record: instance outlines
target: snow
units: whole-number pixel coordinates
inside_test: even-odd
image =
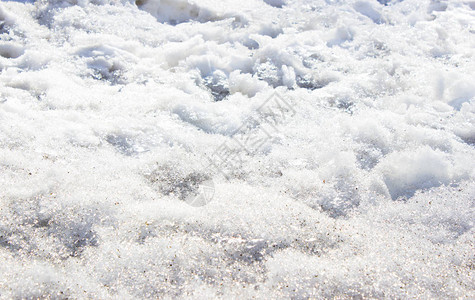
[[[474,271],[475,257],[475,1],[458,0],[240,0],[36,0],[0,2],[0,262],[0,298],[106,298],[129,299],[156,298],[471,298],[475,297]],[[226,161],[215,168],[221,150],[240,161]],[[280,102],[272,111],[267,105]]]

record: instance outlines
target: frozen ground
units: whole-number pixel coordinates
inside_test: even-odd
[[[349,298],[475,298],[475,0],[439,0],[262,0],[91,0],[1,1],[0,10],[0,298],[233,298],[328,297]],[[231,168],[229,181],[202,160],[231,139],[232,134],[254,136],[264,119],[238,129],[274,91],[283,97],[296,113],[280,121],[279,130],[266,145]],[[209,204],[195,208],[185,201],[205,180],[214,180],[214,197]]]

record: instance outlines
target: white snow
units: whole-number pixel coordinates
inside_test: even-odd
[[[475,2],[463,0],[220,0],[69,0],[3,1],[0,5],[0,298],[142,299],[147,298],[263,298],[475,298]],[[226,166],[228,181],[204,159],[237,139],[262,139],[271,122],[279,122],[269,141],[255,152],[237,150],[242,162]],[[291,115],[259,114],[262,103],[277,94],[291,106]],[[199,207],[186,204],[206,181],[213,187],[211,202]]]

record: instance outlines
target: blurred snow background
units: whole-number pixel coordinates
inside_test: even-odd
[[[459,0],[239,0],[68,0],[4,1],[0,2],[0,262],[0,298],[277,298],[281,297],[396,298],[475,298],[475,1]],[[228,182],[212,169],[203,167],[203,155],[211,155],[275,91],[294,107],[296,115],[283,123],[274,141],[262,151],[247,158]],[[203,207],[191,207],[182,199],[202,182],[211,178],[215,181],[214,201]]]

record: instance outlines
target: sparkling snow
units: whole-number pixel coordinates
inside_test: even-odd
[[[253,298],[475,298],[475,1],[459,0],[62,0],[0,1],[0,298],[99,298],[103,299],[182,298],[248,299]],[[268,143],[251,154],[236,149],[243,158],[239,165],[228,165],[228,178],[205,160],[236,136],[255,137],[265,123],[256,113],[265,100],[277,95],[291,106],[293,114],[282,118]],[[201,205],[189,205],[188,199],[198,193],[204,182],[211,182],[211,197]]]

